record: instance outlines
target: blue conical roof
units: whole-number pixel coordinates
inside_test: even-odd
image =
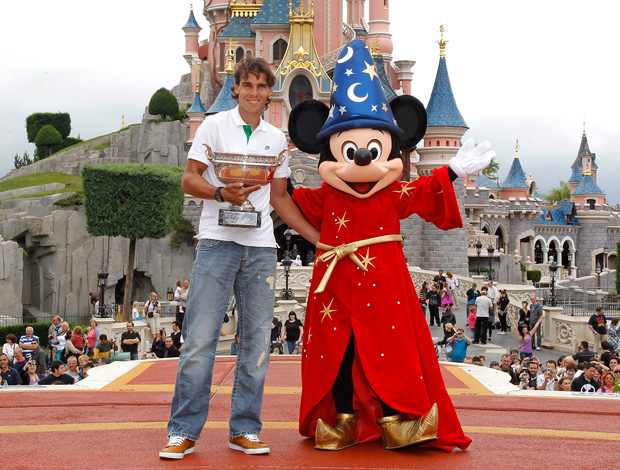
[[[289,24],[289,0],[264,0],[260,9],[255,17],[251,19],[251,23],[256,24]],[[300,4],[300,0],[293,0],[293,9],[297,8]]]
[[[526,181],[527,178],[518,158],[514,158],[511,167],[507,176],[504,182],[502,182],[502,189],[515,188],[528,188]]]
[[[187,111],[188,113],[191,112],[199,112],[206,113],[206,111],[200,99],[200,94],[196,91],[192,105]]]
[[[572,195],[601,195],[605,194],[600,188],[595,181],[591,175],[587,174],[586,173],[577,188],[573,191]]]
[[[387,100],[390,101],[398,96],[393,89],[385,70],[385,64],[382,56],[378,55],[373,57],[374,62],[376,66],[376,70],[378,75]]]
[[[578,166],[573,166],[573,170],[571,176],[569,180],[569,183],[578,183],[582,181],[582,176],[579,170]]]
[[[190,10],[190,14],[186,24],[185,25],[182,29],[189,28],[201,28],[198,24],[196,20],[194,15],[193,10]]]
[[[237,102],[232,98],[231,93],[231,89],[234,84],[234,77],[232,74],[228,74],[225,80],[221,90],[217,97],[209,109],[206,113],[210,115],[211,114],[215,114],[219,112],[226,111],[233,109],[237,106]]]
[[[427,107],[428,127],[458,127],[469,128],[459,111],[452,91],[445,56],[439,59],[439,65],[432,93]]]

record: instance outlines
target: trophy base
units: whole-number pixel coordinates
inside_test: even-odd
[[[218,224],[221,226],[241,227],[248,228],[256,228],[261,227],[261,212],[253,210],[220,209],[219,212]]]

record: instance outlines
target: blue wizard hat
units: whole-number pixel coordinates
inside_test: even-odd
[[[319,140],[338,132],[359,128],[370,128],[388,131],[399,136],[403,136],[403,130],[399,127],[384,93],[374,62],[367,45],[362,40],[355,40],[348,43],[341,52],[338,58],[333,77],[329,114],[327,119],[317,136]]]

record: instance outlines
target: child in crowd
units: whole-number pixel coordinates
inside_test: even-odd
[[[470,305],[469,308],[469,313],[467,319],[467,325],[471,332],[472,337],[476,336],[475,335],[475,331],[476,315],[477,309],[476,305]]]

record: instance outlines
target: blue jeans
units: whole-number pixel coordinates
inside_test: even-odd
[[[542,329],[539,325],[539,327],[532,337],[532,346],[534,349],[542,346]]]
[[[293,354],[296,345],[296,341],[288,341],[287,339],[287,343],[289,354]]]
[[[237,311],[238,352],[234,377],[229,424],[229,436],[234,438],[247,434],[258,434],[263,426],[260,416],[265,378],[269,363],[270,334],[275,301],[276,249],[267,247],[250,247],[227,241],[203,239],[198,242],[196,258],[190,279],[190,286],[187,309],[182,327],[182,333],[185,341],[179,362],[168,430],[169,437],[178,436],[194,440],[198,439],[208,416],[213,369],[223,316],[226,310],[231,292],[235,294]]]

